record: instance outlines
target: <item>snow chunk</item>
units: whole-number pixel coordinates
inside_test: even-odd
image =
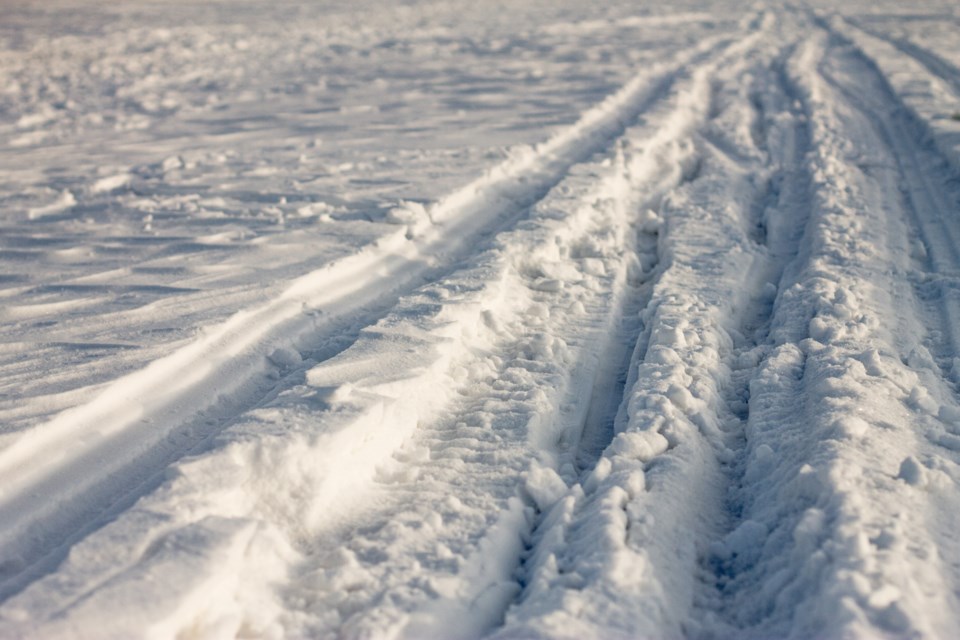
[[[324,202],[313,202],[299,207],[296,211],[297,215],[303,218],[315,217],[319,222],[330,222],[334,220],[330,214],[336,209],[328,203]]]
[[[815,317],[808,323],[808,333],[813,339],[826,344],[835,341],[838,336],[838,331],[836,325],[823,317]]]
[[[679,349],[681,349],[688,346],[685,335],[681,328],[664,325],[660,325],[654,330],[650,341],[651,347],[657,345]]]
[[[901,593],[899,589],[892,585],[885,585],[870,595],[868,601],[869,606],[875,609],[880,610],[885,609],[901,598]]]
[[[623,456],[647,462],[667,451],[669,447],[669,442],[661,433],[650,431],[642,432],[628,432],[619,434],[611,444],[613,452]]]
[[[107,193],[124,187],[128,185],[131,179],[130,174],[124,173],[101,178],[93,183],[90,188],[91,193]]]
[[[643,494],[646,490],[646,475],[642,469],[632,469],[624,474],[619,484],[622,488],[626,490],[629,496],[634,499]]]
[[[681,411],[686,412],[692,409],[694,402],[693,396],[689,390],[677,384],[671,384],[667,392],[668,399]]]
[[[644,361],[651,364],[674,365],[678,365],[682,364],[682,360],[675,350],[669,347],[658,345],[650,348]]]
[[[870,427],[869,423],[857,416],[845,415],[837,419],[833,424],[834,435],[839,438],[850,439],[858,439],[862,437],[866,434]]]
[[[592,257],[583,258],[583,268],[585,273],[599,277],[605,276],[607,272],[605,263],[601,259]]]
[[[769,445],[765,444],[761,444],[755,449],[754,454],[756,459],[761,462],[764,462],[772,459],[774,455],[774,451]]]
[[[909,456],[902,461],[899,469],[898,478],[913,486],[924,486],[927,482],[926,471],[922,464],[913,456]]]
[[[918,345],[910,351],[907,357],[907,364],[914,369],[925,369],[937,372],[938,368],[932,355],[927,348],[922,345]]]
[[[568,488],[566,484],[554,469],[532,462],[524,477],[524,489],[540,511],[544,511],[561,499],[567,492]]]
[[[430,216],[424,206],[418,202],[411,202],[407,200],[401,200],[399,204],[388,212],[384,220],[390,224],[407,224],[416,226],[430,222]]]
[[[879,352],[874,348],[863,353],[860,359],[864,366],[867,373],[872,376],[879,377],[884,375],[884,370]]]
[[[29,209],[28,216],[31,220],[63,212],[77,204],[77,201],[73,193],[68,190],[64,190],[60,195],[56,201],[48,205]]]
[[[768,534],[768,529],[763,523],[753,520],[746,520],[724,538],[724,545],[728,552],[737,556],[737,564],[741,566],[747,566],[754,563],[759,557],[765,540]]]
[[[596,491],[601,483],[609,477],[612,470],[612,461],[605,456],[600,458],[584,483],[584,490],[589,493]]]
[[[927,390],[920,386],[915,386],[911,391],[908,400],[908,404],[911,408],[934,415],[938,415],[940,406],[929,394]]]
[[[183,168],[185,166],[182,157],[178,155],[173,155],[164,159],[161,164],[161,169],[165,172],[167,172]]]
[[[937,414],[939,420],[949,427],[955,429],[960,427],[960,407],[948,405],[941,405]]]

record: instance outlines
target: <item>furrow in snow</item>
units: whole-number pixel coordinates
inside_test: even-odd
[[[611,323],[603,350],[595,355],[599,360],[595,380],[576,390],[578,395],[567,402],[572,406],[579,406],[582,413],[582,427],[576,440],[562,445],[571,458],[579,478],[590,473],[617,431],[617,419],[620,414],[634,348],[642,332],[641,311],[648,305],[653,285],[658,278],[661,266],[658,254],[658,245],[660,218],[656,212],[661,203],[648,201],[641,204],[652,208],[639,214],[644,220],[640,224],[635,251],[639,261],[620,300],[612,307]],[[694,156],[689,159],[690,166],[685,181],[693,177],[691,170],[699,160]]]
[[[727,519],[725,465],[735,454],[732,448],[740,437],[743,398],[734,398],[732,367],[753,338],[737,331],[761,330],[776,286],[767,279],[777,275],[767,262],[767,249],[755,233],[758,202],[765,200],[773,176],[763,174],[765,150],[757,148],[759,119],[750,80],[770,62],[783,35],[778,21],[768,18],[762,31],[725,59],[721,58],[699,78],[704,84],[708,122],[692,134],[700,153],[690,181],[669,194],[658,209],[663,221],[658,248],[662,272],[641,315],[643,330],[638,340],[612,440],[588,475],[545,512],[537,527],[525,567],[526,587],[496,637],[668,637],[683,634],[698,581],[698,556],[709,538],[722,529]],[[771,239],[779,246],[781,229],[775,229]],[[778,115],[790,122],[792,114]]]
[[[923,136],[932,140],[956,176],[960,174],[960,122],[955,118],[960,102],[960,73],[945,63],[938,65],[935,58],[924,56],[919,48],[898,48],[899,41],[884,39],[834,15],[831,19],[819,18],[820,24],[839,37],[855,43],[874,71],[882,76],[882,82],[895,99],[894,104],[899,104],[915,117]]]
[[[402,300],[391,314],[365,331],[346,352],[305,372],[307,384],[282,391],[275,401],[247,414],[216,436],[212,452],[173,466],[167,482],[107,527],[73,547],[65,566],[8,602],[1,611],[10,629],[77,630],[95,622],[90,616],[104,601],[130,596],[148,605],[139,621],[157,628],[203,628],[224,616],[228,623],[263,630],[279,622],[271,585],[322,532],[351,517],[380,464],[385,463],[417,427],[453,398],[460,374],[483,381],[484,362],[471,360],[492,347],[502,321],[523,324],[549,308],[522,292],[529,289],[570,307],[569,331],[578,334],[576,317],[588,312],[566,288],[586,294],[626,269],[621,241],[628,228],[622,220],[608,230],[591,220],[623,205],[618,166],[570,171],[571,165],[605,146],[643,109],[663,96],[673,79],[718,46],[712,42],[689,54],[675,69],[637,81],[581,121],[575,133],[567,132],[430,210],[433,225],[416,225],[355,260],[348,271],[332,269],[345,296],[384,251],[397,271],[414,265],[413,273],[428,273],[409,252],[439,251],[458,234],[481,228],[471,216],[499,219],[505,227],[556,182],[555,196],[539,203],[529,219],[501,233],[488,250],[469,260],[469,266]],[[628,190],[651,197],[684,173],[678,159],[684,153],[683,134],[699,108],[687,98],[678,117],[668,120],[645,154],[637,184]],[[269,336],[286,328],[279,320],[296,305],[320,306],[316,295],[335,296],[333,277],[312,274],[292,286],[281,300],[228,325],[252,346],[234,345],[232,363],[263,345],[264,338],[246,333],[252,323],[263,323]],[[224,552],[229,559],[216,576],[200,571],[186,579],[183,589],[204,591],[213,580],[235,585],[229,596],[185,602],[178,593],[158,593],[147,578],[162,563],[174,562],[178,546],[215,564]],[[563,364],[563,340],[528,329],[519,346],[533,363],[551,353]],[[518,433],[541,448],[556,445],[552,422],[539,429],[532,424]],[[586,321],[583,347],[569,347],[573,353],[587,353],[606,330]],[[137,536],[108,567],[102,565],[103,552],[128,534]],[[590,171],[616,174],[599,182],[612,187],[613,193],[578,187],[579,181],[598,182]],[[322,628],[322,621],[291,617],[282,622],[292,629]],[[578,386],[557,371],[555,388]],[[272,357],[296,361],[297,354],[281,348]],[[519,539],[516,523],[508,523],[503,535]],[[246,611],[250,599],[265,599],[255,611]],[[533,402],[534,415],[555,410]],[[45,513],[39,522],[49,528],[57,520]],[[22,512],[14,525],[22,530],[29,522]],[[521,274],[525,289],[517,289],[512,271]],[[593,377],[592,369],[574,369],[574,375]],[[314,596],[293,588],[292,599]],[[204,348],[224,340],[215,334]],[[467,236],[457,240],[466,252]],[[196,353],[183,358],[196,364]],[[461,574],[458,585],[471,582]],[[454,260],[447,246],[444,259]]]
[[[22,587],[41,557],[51,552],[60,554],[92,525],[97,526],[104,508],[156,473],[222,429],[232,417],[255,406],[278,388],[272,378],[278,369],[295,368],[312,339],[343,327],[344,319],[360,315],[368,304],[378,308],[428,278],[435,278],[475,250],[478,237],[512,225],[576,164],[609,144],[639,112],[663,96],[680,68],[709,56],[724,41],[720,36],[670,62],[639,75],[619,92],[583,115],[578,122],[535,148],[519,149],[513,157],[481,178],[427,209],[411,205],[394,216],[406,226],[353,256],[296,280],[281,296],[259,308],[239,313],[221,326],[210,329],[198,341],[106,387],[97,398],[21,435],[0,454],[0,540],[6,556],[4,596]],[[69,449],[54,445],[69,440]]]
[[[877,39],[886,42],[908,57],[912,58],[931,74],[949,86],[955,96],[960,96],[960,71],[956,67],[933,52],[913,42],[905,37],[895,37],[867,27],[860,22],[851,20],[847,18],[847,25]]]
[[[924,345],[939,368],[938,377],[954,388],[958,382],[954,356],[960,343],[960,291],[957,286],[957,279],[960,275],[960,229],[955,215],[960,206],[956,182],[943,159],[935,150],[915,143],[923,138],[923,125],[903,111],[891,114],[884,112],[897,99],[881,80],[872,84],[870,93],[859,95],[843,85],[837,85],[848,100],[876,124],[877,134],[889,150],[889,164],[876,164],[874,171],[896,169],[897,174],[889,179],[900,193],[898,200],[909,232],[901,239],[908,244],[900,248],[913,258],[915,268],[906,272],[915,290],[914,296],[921,307],[933,309],[924,319],[927,340],[932,340],[932,344]]]
[[[908,410],[912,448],[904,447],[903,439],[891,444],[900,460],[897,477],[908,487],[921,490],[914,510],[894,514],[893,530],[897,533],[907,519],[917,528],[901,534],[910,541],[910,552],[894,543],[890,548],[891,563],[913,582],[898,582],[899,576],[891,577],[904,592],[889,607],[896,610],[898,604],[906,615],[888,626],[899,632],[898,626],[936,634],[955,626],[960,560],[955,541],[959,504],[952,490],[960,476],[960,406],[957,391],[959,361],[955,358],[960,341],[960,290],[955,279],[960,271],[957,212],[960,208],[960,189],[940,146],[922,134],[929,130],[913,111],[890,111],[888,105],[901,100],[863,51],[847,49],[845,39],[837,43],[837,65],[826,70],[825,77],[873,127],[875,139],[870,141],[887,158],[870,174],[879,184],[877,202],[888,204],[890,253],[898,258],[894,295],[901,313],[891,315],[897,320],[894,343],[899,350],[902,376],[891,375],[901,385],[902,400]]]
[[[768,187],[766,196],[758,205],[758,224],[763,229],[764,251],[753,266],[753,296],[740,314],[740,324],[734,330],[734,346],[729,358],[730,376],[723,395],[731,414],[740,419],[728,442],[730,454],[722,467],[727,488],[724,497],[728,512],[718,531],[700,546],[702,583],[694,595],[694,614],[684,628],[687,635],[725,637],[736,634],[727,625],[729,618],[736,616],[739,603],[735,593],[738,573],[749,566],[760,525],[748,517],[743,498],[758,478],[747,474],[751,424],[759,421],[752,407],[762,399],[753,397],[754,382],[762,370],[762,364],[771,354],[769,334],[776,321],[775,304],[778,294],[791,283],[803,261],[798,257],[811,205],[809,193],[811,181],[805,162],[810,146],[807,113],[801,108],[796,90],[787,76],[787,62],[794,54],[797,45],[795,41],[788,44],[769,65],[754,72],[754,105],[764,122],[763,135],[754,139],[766,160],[764,168],[755,169],[757,176],[765,176]],[[778,410],[784,418],[797,411],[797,399],[785,393],[779,400]]]
[[[618,241],[621,254],[599,295],[584,295],[568,310],[569,300],[538,284],[543,276],[532,264],[518,270],[535,292],[529,305],[506,331],[512,337],[475,365],[492,371],[479,379],[465,374],[464,400],[445,407],[443,416],[423,422],[387,477],[397,484],[387,494],[396,503],[358,518],[368,526],[344,526],[345,532],[320,541],[319,563],[308,563],[307,575],[322,583],[321,598],[310,602],[312,608],[338,612],[309,633],[336,633],[354,636],[395,634],[416,637],[476,636],[499,624],[508,606],[528,579],[526,562],[536,551],[523,548],[522,540],[535,540],[540,518],[579,478],[577,462],[584,460],[583,449],[596,447],[607,425],[591,423],[614,418],[619,401],[608,397],[621,371],[601,358],[605,354],[630,349],[618,339],[630,337],[629,324],[622,334],[616,325],[644,298],[656,271],[655,236],[659,218],[645,209],[657,206],[665,190],[696,176],[696,157],[683,141],[709,112],[709,76],[716,61],[695,72],[693,82],[666,108],[645,115],[646,124],[626,133],[623,145],[625,167],[584,199],[600,198],[588,211],[591,223],[580,240],[560,244],[580,247],[569,257],[603,256],[604,236],[640,219],[638,241]],[[351,598],[342,595],[341,580],[357,580],[363,584]],[[611,416],[590,412],[601,403],[614,408]],[[439,518],[428,515],[439,502]]]
[[[909,137],[890,145],[899,116],[888,108],[894,97],[875,68],[845,42],[814,27],[788,63],[788,79],[802,99],[810,120],[810,216],[796,262],[788,269],[776,301],[766,351],[750,384],[750,406],[742,465],[743,483],[734,493],[740,509],[739,526],[709,551],[722,571],[716,604],[720,617],[707,617],[695,631],[706,637],[781,637],[905,635],[941,636],[954,626],[955,562],[948,519],[937,514],[956,509],[944,490],[957,466],[921,436],[945,431],[933,416],[940,407],[935,365],[921,341],[925,317],[910,285],[916,257],[908,237],[915,191],[950,192],[946,182],[909,184],[917,176],[904,166],[936,150]]]

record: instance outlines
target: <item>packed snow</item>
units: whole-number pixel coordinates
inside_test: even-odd
[[[0,636],[48,638],[949,638],[960,625],[960,6],[942,0],[793,4],[692,0],[676,3],[539,1],[179,2],[6,2],[0,31]]]

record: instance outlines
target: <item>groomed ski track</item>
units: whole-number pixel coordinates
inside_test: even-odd
[[[677,638],[946,637],[960,625],[960,466],[960,146],[935,97],[958,92],[960,73],[934,54],[825,12],[790,6],[756,9],[737,26],[636,74],[625,86],[538,145],[520,148],[508,159],[434,204],[402,203],[390,213],[396,232],[293,282],[278,296],[204,330],[196,341],[103,388],[97,397],[3,442],[0,465],[0,637]],[[917,94],[918,80],[936,89]]]

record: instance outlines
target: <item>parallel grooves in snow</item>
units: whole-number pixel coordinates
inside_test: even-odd
[[[302,278],[264,306],[240,313],[193,344],[108,388],[102,397],[31,432],[0,457],[0,635],[57,637],[95,630],[109,637],[235,634],[301,637],[688,637],[697,638],[946,637],[960,622],[960,496],[960,190],[955,177],[960,158],[930,94],[904,92],[912,72],[926,88],[960,78],[929,53],[806,8],[751,13],[740,34],[719,35],[636,79],[542,145],[526,150],[426,210],[409,203],[391,214],[408,225],[357,254]],[[341,331],[346,337],[323,350],[317,347]]]
[[[954,118],[957,103],[960,99],[960,74],[946,63],[938,66],[936,58],[924,57],[920,50],[914,55],[898,46],[897,40],[874,33],[846,20],[836,18],[830,20],[818,15],[815,22],[841,40],[856,46],[865,63],[878,75],[886,93],[895,97],[895,103],[910,113],[915,126],[924,137],[931,139],[956,176],[960,176],[960,127]]]
[[[659,275],[660,264],[657,255],[658,229],[644,229],[640,226],[637,253],[643,260],[650,256],[650,263],[642,265],[638,273],[632,274],[623,298],[612,312],[613,322],[607,344],[598,356],[604,364],[600,366],[596,379],[589,389],[589,400],[581,402],[585,408],[584,420],[579,440],[572,449],[574,466],[581,477],[585,478],[616,434],[618,417],[622,415],[623,400],[629,374],[633,350],[638,342],[643,328],[639,313],[648,305],[654,283]],[[654,210],[659,208],[659,202],[650,202],[644,204]]]
[[[924,380],[932,363],[908,352],[920,326],[909,282],[909,247],[903,236],[911,215],[910,196],[925,189],[940,190],[903,168],[919,155],[937,155],[936,149],[908,136],[891,145],[891,133],[900,117],[887,111],[897,100],[876,68],[844,39],[814,25],[789,63],[788,79],[809,117],[810,217],[795,264],[789,268],[774,310],[770,348],[750,384],[751,393],[739,525],[708,552],[725,571],[715,607],[721,616],[705,618],[697,631],[706,638],[839,635],[937,636],[956,625],[950,602],[954,589],[939,557],[956,562],[949,528],[922,489],[915,506],[906,484],[922,484],[897,469],[904,457],[926,459],[921,431],[932,431]],[[898,529],[900,517],[912,522],[908,531]]]
[[[472,550],[455,577],[435,579],[446,586],[437,601],[423,606],[406,622],[396,622],[406,635],[427,637],[483,633],[500,620],[524,571],[519,540],[528,537],[536,524],[525,514],[532,509],[510,496],[516,493],[515,456],[528,450],[539,462],[528,472],[538,479],[541,473],[558,481],[558,470],[567,482],[576,482],[575,460],[591,401],[590,394],[615,367],[598,358],[605,346],[618,338],[612,327],[635,303],[626,283],[626,270],[641,269],[632,278],[650,278],[652,266],[650,253],[641,257],[645,265],[629,268],[630,260],[621,255],[611,289],[585,308],[588,317],[565,327],[551,327],[541,337],[550,342],[557,339],[577,356],[563,375],[550,374],[550,356],[535,356],[524,366],[530,335],[501,346],[490,345],[501,364],[492,388],[478,393],[473,387],[484,388],[488,383],[474,380],[464,393],[468,398],[419,415],[422,421],[412,439],[430,453],[428,462],[403,463],[400,475],[429,476],[418,492],[415,482],[402,482],[391,491],[406,497],[406,501],[357,515],[361,530],[386,539],[379,544],[389,545],[390,528],[414,518],[409,511],[441,481],[447,463],[468,479],[471,501],[501,501],[500,517],[473,533]],[[683,143],[709,110],[704,100],[710,63],[694,72],[684,70],[693,80],[634,131],[628,130],[624,140],[626,165],[588,191],[573,220],[598,218],[602,210],[612,209],[617,217],[609,227],[594,219],[579,241],[566,237],[561,245],[568,247],[613,233],[618,234],[648,207],[656,206],[664,194],[691,177],[689,152]],[[353,634],[365,634],[366,625],[398,615],[390,602],[410,598],[411,585],[401,587],[403,578],[419,584],[424,578],[404,574],[410,569],[383,567],[381,562],[362,563],[358,571],[372,571],[385,590],[363,614],[337,622]],[[545,405],[528,414],[509,409],[510,381],[521,373],[529,365],[537,393],[546,394]],[[364,536],[320,540],[311,554],[323,559],[349,543],[365,546]],[[557,296],[547,291],[533,294],[532,304],[555,305]],[[473,424],[485,415],[489,403],[503,403],[490,424]],[[544,238],[516,254],[546,250],[559,243]],[[529,273],[520,273],[534,290],[540,286],[536,268]],[[424,561],[432,554],[419,547],[403,551]],[[502,447],[502,459],[493,470],[485,460]],[[503,242],[513,256],[522,245],[507,237]],[[523,414],[529,422],[524,430],[510,424]],[[526,321],[504,313],[497,323]],[[568,221],[563,228],[578,229],[584,223]],[[302,570],[309,574],[321,570],[323,564]],[[450,487],[450,497],[467,499]],[[517,437],[529,439],[527,446],[515,441]],[[642,240],[640,250],[654,249]],[[628,241],[627,257],[635,250]],[[536,324],[526,333],[541,331]],[[527,482],[535,485],[542,480],[531,478]]]
[[[664,221],[659,250],[662,274],[653,285],[653,296],[642,312],[643,330],[636,344],[616,426],[608,447],[589,474],[540,517],[524,569],[526,587],[495,637],[593,635],[602,627],[607,637],[673,635],[684,612],[684,592],[692,582],[697,562],[685,540],[704,533],[699,519],[715,519],[722,500],[707,504],[706,496],[721,495],[716,461],[707,459],[726,417],[714,414],[707,400],[695,423],[710,435],[705,439],[692,435],[695,428],[684,415],[700,405],[683,386],[696,383],[698,396],[718,393],[725,364],[714,360],[726,349],[724,332],[711,324],[719,306],[737,306],[749,299],[751,291],[728,291],[732,272],[740,273],[754,261],[755,249],[749,249],[747,213],[752,207],[743,194],[750,181],[745,170],[728,170],[737,163],[722,152],[701,148],[687,180],[667,196],[659,212]],[[707,146],[705,131],[727,110],[722,89],[729,91],[771,41],[775,20],[768,16],[759,31],[699,74],[705,119],[690,134]],[[682,450],[698,459],[696,478],[658,478],[688,464],[673,460],[673,454]],[[676,288],[698,259],[710,262],[690,293]],[[714,131],[737,136],[740,130],[727,121],[714,125]],[[576,613],[563,605],[568,595],[584,602]],[[723,240],[714,245],[715,224],[721,225]],[[602,622],[603,612],[616,610],[615,619]],[[704,372],[692,379],[694,359]],[[710,285],[719,285],[718,294],[706,294]],[[685,446],[690,437],[699,440],[690,450]]]
[[[271,390],[269,357],[286,362],[289,352],[318,333],[333,330],[344,313],[349,316],[384,297],[392,299],[452,266],[475,249],[477,238],[511,224],[563,177],[570,167],[608,145],[641,112],[665,93],[679,69],[706,57],[726,41],[720,35],[650,72],[641,73],[614,95],[582,115],[579,121],[543,144],[519,154],[429,209],[432,225],[399,230],[356,255],[297,279],[282,295],[258,309],[241,312],[194,343],[108,386],[98,398],[30,431],[0,453],[0,539],[11,558],[7,563],[7,579],[69,541],[122,493],[167,466],[227,424],[229,418],[255,406]],[[6,596],[23,585],[17,579],[0,587],[0,596]],[[204,413],[211,410],[222,417],[215,425],[206,424]],[[336,316],[324,312],[324,308],[337,304]],[[70,441],[69,449],[57,444]]]
[[[875,128],[886,149],[886,160],[896,173],[900,198],[892,212],[922,245],[909,251],[917,272],[908,275],[915,302],[903,314],[916,317],[924,331],[923,351],[911,353],[903,364],[916,372],[920,383],[916,389],[926,389],[925,393],[911,396],[908,402],[920,414],[932,412],[937,420],[919,424],[912,450],[903,451],[925,461],[948,460],[960,464],[960,362],[955,355],[960,347],[960,247],[956,241],[960,230],[956,212],[960,211],[960,189],[949,159],[926,138],[927,128],[894,92],[885,76],[865,52],[841,34],[830,33],[853,48],[846,58],[849,69],[846,78],[826,77]],[[911,511],[911,518],[918,526],[918,537],[929,544],[920,562],[915,561],[911,577],[929,589],[922,596],[905,585],[911,597],[933,601],[929,608],[937,614],[917,614],[922,607],[915,605],[907,615],[910,627],[934,636],[957,627],[956,607],[960,584],[955,568],[960,566],[960,556],[955,543],[960,503],[954,494],[937,496],[943,501],[938,504],[921,503]],[[904,108],[891,112],[886,106],[899,103]],[[866,92],[857,91],[865,85],[873,90]],[[846,84],[851,76],[859,82]]]
[[[941,156],[917,145],[918,126],[903,113],[889,118],[866,106],[852,94],[848,94],[856,105],[877,123],[891,149],[902,179],[902,188],[909,220],[922,244],[917,251],[926,264],[926,274],[915,283],[922,299],[932,294],[938,300],[942,316],[937,322],[949,345],[937,354],[943,371],[950,372],[955,363],[945,354],[957,353],[960,348],[960,291],[956,288],[960,276],[960,246],[955,214],[960,208],[960,199],[955,189],[951,188],[953,175],[943,169],[946,164]],[[894,96],[889,91],[885,97],[894,102]]]
[[[875,63],[856,44],[831,29],[832,35],[856,48],[862,66],[870,69],[875,78],[876,91],[886,104],[897,104],[902,107],[892,114],[839,84],[839,89],[855,107],[876,124],[879,132],[889,147],[890,154],[901,176],[905,209],[910,223],[923,245],[919,250],[922,259],[929,261],[928,274],[915,285],[920,289],[936,288],[942,315],[937,323],[949,342],[950,348],[945,350],[956,354],[960,346],[960,291],[954,283],[960,276],[960,227],[955,214],[960,208],[960,194],[956,188],[956,176],[949,170],[950,158],[944,156],[935,145],[922,145],[917,142],[930,134],[928,126],[898,96]],[[858,26],[862,30],[903,50],[940,77],[924,60],[901,48],[903,42],[868,31]],[[941,361],[941,368],[950,372],[954,362]],[[960,370],[954,372],[953,387],[960,383]],[[960,83],[956,94],[960,97]]]
[[[754,267],[757,272],[752,279],[753,292],[749,297],[738,330],[743,335],[728,359],[732,370],[731,387],[724,392],[731,413],[738,416],[740,425],[730,443],[736,457],[725,465],[727,518],[716,538],[702,547],[703,583],[694,600],[699,611],[688,632],[696,636],[725,637],[744,631],[732,632],[743,623],[738,623],[737,573],[744,568],[738,564],[738,551],[730,552],[728,542],[745,523],[746,497],[751,493],[750,484],[764,481],[747,475],[747,459],[750,455],[751,387],[758,374],[769,349],[769,334],[776,310],[774,297],[762,289],[775,285],[771,292],[779,292],[789,286],[798,266],[798,257],[810,208],[810,176],[804,165],[811,146],[806,113],[799,104],[797,88],[792,86],[786,70],[788,60],[796,54],[797,42],[789,42],[760,78],[766,81],[756,104],[761,118],[770,117],[761,139],[757,140],[773,171],[768,177],[771,192],[763,204],[759,216],[765,232],[763,257]],[[780,407],[786,415],[796,411],[795,399],[786,394],[780,398]]]
[[[846,20],[858,29],[873,37],[886,42],[904,54],[914,59],[924,67],[934,76],[940,79],[950,87],[956,96],[960,97],[960,70],[933,52],[905,38],[898,38],[864,26],[861,21],[855,22],[850,19]]]

